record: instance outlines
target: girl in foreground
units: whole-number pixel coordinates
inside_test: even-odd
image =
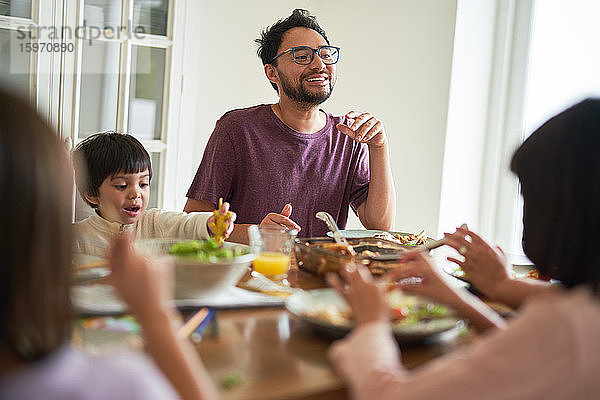
[[[513,319],[505,330],[490,329],[474,343],[412,371],[405,369],[401,362],[400,353],[391,333],[386,305],[379,289],[368,272],[362,267],[349,266],[342,274],[346,283],[332,278],[331,283],[352,307],[357,326],[349,336],[333,345],[329,355],[335,367],[348,383],[355,399],[583,399],[600,398],[600,382],[597,378],[600,362],[600,255],[597,248],[600,241],[600,133],[600,99],[588,99],[552,118],[531,135],[514,154],[510,167],[519,179],[524,202],[523,223],[523,249],[541,273],[562,282],[559,286],[530,290],[523,296],[518,316]],[[396,279],[405,276],[403,270],[432,271],[426,254],[415,252],[405,258],[406,268],[397,268]],[[455,244],[468,255],[470,241]]]
[[[217,392],[190,342],[177,338],[174,328],[181,323],[179,315],[168,303],[169,293],[165,266],[151,264],[133,252],[127,237],[119,237],[110,254],[111,278],[118,292],[142,326],[147,347],[154,361],[170,381],[142,354],[126,352],[110,357],[90,357],[72,348],[70,342],[73,317],[69,297],[71,274],[71,224],[72,172],[67,160],[67,154],[57,136],[25,102],[0,91],[0,225],[0,379],[0,399],[168,399],[180,397],[186,399],[212,399],[217,397]]]

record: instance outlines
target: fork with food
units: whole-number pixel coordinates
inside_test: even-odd
[[[212,230],[213,236],[218,246],[222,247],[224,242],[230,235],[234,228],[234,222],[236,218],[236,214],[229,210],[229,203],[223,202],[223,198],[220,198],[219,200],[217,209],[213,211],[213,216],[210,217],[208,221],[209,228]]]

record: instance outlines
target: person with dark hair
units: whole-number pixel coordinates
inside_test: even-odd
[[[182,324],[178,313],[169,303],[165,274],[170,270],[163,265],[153,265],[133,252],[127,238],[121,236],[113,249],[110,258],[112,281],[142,327],[147,348],[158,366],[171,380],[171,384],[148,358],[141,353],[126,351],[110,356],[92,357],[70,346],[73,314],[69,297],[72,276],[71,259],[71,237],[72,175],[66,151],[58,137],[26,102],[0,90],[0,185],[4,192],[0,199],[0,251],[2,258],[0,265],[0,399],[7,399],[212,399],[217,397],[217,391],[191,343],[177,337],[174,327]]]
[[[132,232],[136,239],[152,238],[207,239],[213,232],[209,224],[215,220],[211,212],[190,213],[167,211],[156,209],[147,210],[150,193],[150,182],[152,175],[150,156],[141,143],[131,135],[111,132],[93,134],[81,142],[74,151],[75,173],[78,191],[82,197],[97,213],[74,224],[74,251],[99,256],[105,256],[109,245],[116,235],[122,232]],[[227,235],[233,230],[233,222],[236,216],[234,212],[228,222]],[[224,203],[223,212],[229,211],[229,203]]]
[[[333,277],[329,281],[351,306],[357,326],[349,336],[333,345],[329,352],[330,359],[343,378],[349,383],[353,396],[358,399],[435,399],[591,399],[600,398],[600,382],[597,378],[600,356],[600,257],[597,248],[600,238],[600,152],[600,99],[588,99],[555,116],[535,131],[518,149],[512,158],[511,167],[519,179],[524,202],[523,231],[523,249],[541,273],[559,281],[556,285],[516,287],[522,303],[518,313],[504,330],[490,329],[474,343],[409,372],[402,364],[391,331],[381,290],[364,267],[349,266],[342,273],[345,283]],[[430,262],[423,252],[410,252],[403,259],[406,268],[398,268],[392,272],[392,278],[406,278],[408,268],[411,276],[422,276],[420,272],[431,270]],[[455,236],[453,244],[468,261],[476,249],[483,250],[482,239],[466,229]],[[479,266],[495,259],[495,254],[479,251]],[[510,288],[513,283],[502,279],[502,288]],[[420,284],[428,285],[426,275]]]
[[[350,206],[366,228],[390,230],[393,226],[395,215],[395,196],[389,160],[387,137],[382,122],[369,113],[352,111],[343,116],[333,116],[318,107],[331,96],[336,80],[336,65],[340,56],[340,48],[332,45],[313,15],[306,10],[296,9],[289,17],[282,19],[263,31],[257,42],[266,77],[278,93],[279,101],[275,104],[265,104],[228,112],[220,118],[209,140],[195,177],[188,191],[185,211],[204,211],[212,209],[221,196],[228,201],[238,214],[238,223],[231,236],[234,241],[247,242],[247,224],[275,225],[300,230],[299,236],[323,236],[329,228],[314,216],[319,211],[327,211],[334,217],[339,227],[345,228]]]
[[[121,172],[125,174],[144,172],[145,183],[143,187],[149,187],[149,183],[152,177],[152,169],[150,156],[139,140],[128,134],[121,134],[111,131],[107,131],[89,136],[80,143],[74,151],[75,167],[75,177],[79,193],[83,200],[92,208],[99,209],[99,203],[94,199],[100,195],[100,189],[106,178]]]

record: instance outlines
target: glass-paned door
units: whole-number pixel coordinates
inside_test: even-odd
[[[79,112],[79,139],[84,138],[99,131],[117,130],[117,110],[119,82],[120,52],[121,43],[100,41],[92,43],[84,41],[81,46],[82,55]]]
[[[536,1],[533,10],[531,42],[529,53],[529,65],[526,86],[527,93],[525,106],[523,140],[548,119],[563,110],[588,97],[600,97],[600,52],[596,51],[600,30],[597,19],[600,14],[600,2],[588,0],[572,0],[567,2],[553,1]],[[517,201],[513,246],[516,252],[522,252],[522,222],[523,200],[520,195]]]
[[[173,43],[171,34],[172,4],[166,0],[79,0],[76,25],[82,27],[82,36],[76,40],[77,55],[75,59],[76,82],[74,86],[74,110],[72,129],[75,144],[94,133],[109,130],[131,134],[141,141],[151,155],[153,174],[149,207],[160,207],[162,203],[162,188],[164,184],[164,162],[167,146],[166,122],[169,98],[170,64]],[[84,218],[91,210],[79,207],[76,211],[76,219]]]
[[[145,140],[161,140],[162,108],[164,102],[166,49],[133,45],[132,49],[131,66],[132,76],[130,80],[128,124],[129,130]]]
[[[0,0],[0,87],[35,102],[35,82],[37,58],[37,52],[33,51],[33,45],[38,45],[33,39],[39,25],[37,16],[31,12],[35,5],[32,0]]]
[[[12,17],[27,18],[31,18],[32,6],[32,0],[0,0],[0,15]]]
[[[60,30],[62,14],[54,11],[61,8],[62,0],[0,0],[0,85],[3,89],[16,94],[28,100],[45,119],[60,132],[59,127],[59,112],[58,102],[61,77],[60,69],[62,57],[70,50],[61,45],[62,41]]]
[[[135,29],[140,30],[141,27],[144,32],[152,35],[167,36],[167,30],[169,2],[165,0],[135,0],[133,8],[133,25]]]
[[[29,53],[20,51],[19,44],[30,43],[30,41],[20,40],[18,31],[4,28],[0,28],[0,86],[5,89],[16,93],[23,97],[27,98],[30,96],[31,86],[29,70],[31,70],[32,62],[32,57]]]

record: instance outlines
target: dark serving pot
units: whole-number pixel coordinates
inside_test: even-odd
[[[295,243],[295,254],[299,268],[309,272],[322,276],[329,272],[339,272],[340,268],[353,261],[367,266],[374,275],[382,275],[388,270],[394,268],[398,265],[396,261],[402,253],[408,250],[406,246],[386,240],[377,238],[349,238],[348,243],[353,247],[357,254],[354,259],[342,245],[336,244],[332,237],[314,237],[312,238],[296,238]]]

